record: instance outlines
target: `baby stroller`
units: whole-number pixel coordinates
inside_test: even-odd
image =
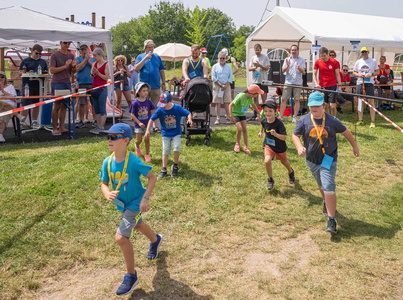
[[[193,118],[193,128],[190,128],[188,124],[185,121],[184,128],[184,132],[186,136],[186,145],[189,146],[191,139],[191,135],[198,135],[205,134],[204,142],[205,146],[210,144],[210,135],[211,131],[210,124],[210,104],[212,101],[213,96],[210,82],[208,79],[201,77],[195,77],[187,84],[183,92],[182,99],[182,106],[193,114],[194,113],[201,113],[199,118]]]

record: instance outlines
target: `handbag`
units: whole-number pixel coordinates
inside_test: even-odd
[[[90,91],[90,95],[94,98],[98,98],[100,96],[104,89],[104,87],[100,88],[98,88]]]

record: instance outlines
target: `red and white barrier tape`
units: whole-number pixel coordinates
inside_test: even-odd
[[[401,128],[396,124],[384,115],[378,110],[370,104],[365,100],[363,98],[359,98],[359,100],[361,100],[368,106],[372,109],[387,121],[391,124],[397,129],[401,132],[403,133],[403,129]]]

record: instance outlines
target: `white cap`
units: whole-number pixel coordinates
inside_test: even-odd
[[[227,48],[223,48],[221,51],[224,52],[228,57],[228,49]]]

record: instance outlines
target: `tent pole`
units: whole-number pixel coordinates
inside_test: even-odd
[[[342,46],[342,57],[341,62],[342,60],[342,66],[344,63],[344,46]]]
[[[5,48],[3,47],[1,48],[0,49],[0,71],[3,71],[4,73],[5,69],[4,52]]]

